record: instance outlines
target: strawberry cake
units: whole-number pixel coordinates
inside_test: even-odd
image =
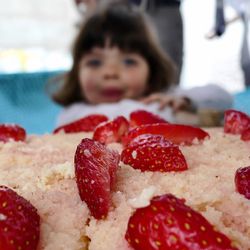
[[[205,249],[250,250],[250,140],[249,135],[250,117],[238,111],[228,110],[225,114],[225,123],[224,128],[201,129],[186,125],[171,124],[159,117],[141,110],[132,113],[129,119],[118,117],[110,122],[105,116],[93,115],[56,129],[53,134],[38,135],[26,135],[24,130],[16,125],[0,125],[0,250],[11,250],[69,250],[132,250]]]

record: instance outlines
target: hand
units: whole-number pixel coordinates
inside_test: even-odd
[[[149,104],[154,102],[158,102],[159,104],[159,110],[162,110],[167,107],[172,107],[173,111],[173,112],[177,112],[181,110],[191,110],[192,106],[192,103],[190,99],[186,97],[182,96],[175,96],[166,94],[158,93],[154,93],[140,100],[145,104]]]

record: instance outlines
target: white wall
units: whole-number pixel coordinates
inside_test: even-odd
[[[49,49],[63,49],[67,48],[71,42],[75,29],[74,25],[75,25],[77,18],[77,14],[73,0],[0,0],[0,37],[1,35],[0,44],[0,48],[26,48],[40,46]]]
[[[208,83],[216,83],[226,88],[231,92],[235,92],[243,90],[243,76],[241,71],[239,62],[241,41],[242,37],[242,25],[241,21],[237,21],[227,27],[225,34],[219,38],[209,40],[204,37],[213,27],[215,18],[214,0],[183,0],[182,10],[185,30],[185,48],[184,65],[182,77],[182,84],[184,87],[188,87],[207,84]],[[227,7],[226,15],[229,19],[235,15],[233,10]]]

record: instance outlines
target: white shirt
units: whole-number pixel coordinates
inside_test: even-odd
[[[170,122],[175,122],[175,117],[172,112],[172,108],[168,107],[163,110],[158,110],[159,103],[144,104],[138,101],[126,99],[116,103],[104,103],[96,105],[86,103],[82,102],[73,104],[65,108],[59,115],[56,124],[57,127],[81,118],[88,115],[93,114],[101,114],[106,115],[110,120],[118,116],[122,115],[128,118],[130,113],[135,110],[142,109],[159,115],[163,118]],[[184,96],[189,98],[198,109],[208,108],[209,109],[215,109],[219,111],[223,111],[227,109],[232,107],[233,99],[231,95],[227,91],[214,84],[210,84],[205,86],[199,87],[195,87],[190,89],[184,90],[179,88],[174,90],[171,94],[178,96]]]
[[[96,105],[89,104],[82,102],[73,104],[63,110],[59,116],[57,120],[57,126],[59,126],[71,122],[75,120],[91,114],[102,114],[106,115],[109,119],[113,119],[118,116],[122,115],[128,118],[130,113],[135,110],[140,109],[146,110],[153,113],[157,114],[166,119],[167,121],[172,122],[174,121],[174,117],[173,117],[171,108],[166,108],[162,111],[158,110],[159,103],[154,103],[147,105],[135,100],[126,99],[116,103],[104,103]]]

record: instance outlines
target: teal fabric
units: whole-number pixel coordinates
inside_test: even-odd
[[[234,96],[234,107],[232,108],[239,110],[248,114],[249,116],[250,114],[250,88],[249,88],[244,91],[236,94]]]
[[[21,125],[30,134],[40,134],[49,133],[55,128],[55,120],[61,108],[50,99],[45,90],[45,86],[48,80],[63,72],[38,72],[34,73],[0,74],[0,123],[15,123]]]
[[[44,72],[28,73],[6,74],[0,74],[0,123],[16,123],[24,127],[29,134],[43,134],[52,132],[55,127],[56,118],[61,108],[61,107],[52,102],[45,90],[45,86],[48,80],[64,72],[55,72]],[[249,114],[250,116],[250,87],[246,90],[234,95],[234,104],[233,108]]]

